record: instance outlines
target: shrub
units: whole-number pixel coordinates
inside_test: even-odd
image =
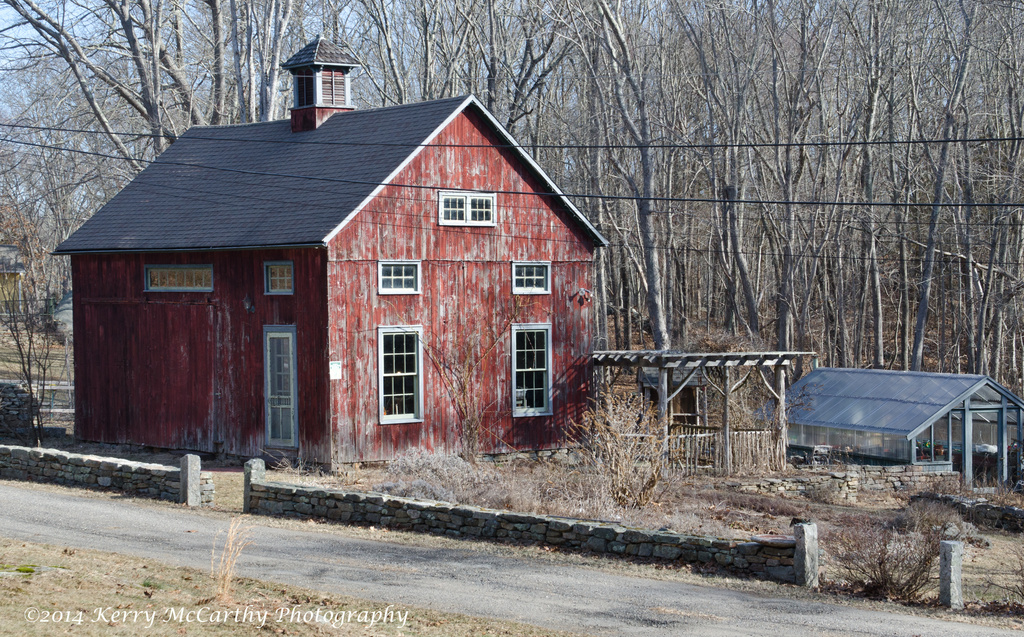
[[[893,520],[893,527],[906,531],[930,531],[940,535],[941,539],[962,541],[980,547],[986,547],[990,544],[984,537],[979,534],[976,527],[971,523],[965,520],[957,510],[943,503],[929,500],[914,500]]]
[[[455,494],[450,490],[418,478],[409,483],[401,480],[397,482],[389,482],[378,484],[373,487],[375,491],[392,495],[418,499],[435,500],[453,503],[458,503]]]
[[[834,528],[826,540],[826,548],[840,575],[850,584],[862,589],[866,594],[901,601],[914,601],[928,584],[939,554],[941,531],[936,528],[901,529],[896,525],[865,521],[858,521]]]
[[[387,471],[390,475],[401,477],[414,476],[426,479],[431,477],[435,481],[449,486],[472,478],[478,471],[468,462],[459,456],[435,454],[416,449],[400,455],[388,464]]]
[[[579,444],[579,453],[584,465],[601,478],[606,480],[611,496],[619,506],[641,508],[649,503],[667,468],[667,457],[664,452],[664,429],[653,408],[637,394],[619,395],[606,391],[601,399],[584,414],[583,423],[574,427],[574,436]]]
[[[1007,590],[1021,602],[1024,603],[1024,546],[1017,546],[1014,552],[1011,564],[1012,571],[1011,576],[1011,582]]]

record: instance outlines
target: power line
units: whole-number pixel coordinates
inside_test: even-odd
[[[897,208],[918,207],[965,208],[1024,207],[1024,202],[932,202],[928,201],[904,202],[846,200],[795,200],[773,199],[728,199],[708,197],[642,197],[631,195],[613,195],[589,193],[567,193],[502,190],[487,190],[488,194],[531,195],[546,197],[559,197],[616,201],[647,201],[665,203],[691,203],[775,206],[819,206],[852,208],[859,207],[893,207]],[[363,180],[293,174],[265,171],[246,170],[187,162],[177,162],[158,158],[153,160],[133,158],[135,162],[156,163],[212,171],[217,171],[256,176],[303,180],[332,183],[344,183],[356,185],[383,186],[431,190],[436,190],[439,186],[393,182],[385,183]],[[125,157],[90,151],[4,138],[9,143],[83,154],[121,161],[130,161]]]
[[[1024,142],[1024,137],[1019,136],[989,137],[924,138],[905,140],[857,140],[837,141],[833,140],[785,142],[676,143],[661,143],[644,145],[630,144],[430,144],[442,148],[532,148],[566,150],[610,150],[615,149],[636,150],[640,149],[695,150],[824,147],[915,145],[943,143],[985,143]],[[361,147],[388,147],[415,148],[421,145],[416,143],[291,140],[248,139],[236,137],[201,136],[187,138],[194,141],[219,141],[295,145]],[[110,134],[105,131],[86,129],[63,128],[7,123],[0,123],[4,127],[32,130],[92,134],[106,136]],[[179,139],[181,135],[114,131],[114,135],[139,139],[146,138]],[[219,128],[224,126],[201,126],[198,128]],[[243,124],[243,126],[251,126],[256,124]]]

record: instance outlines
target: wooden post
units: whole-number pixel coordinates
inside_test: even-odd
[[[722,422],[722,468],[725,475],[732,475],[730,429],[730,425],[729,420],[730,414],[731,380],[730,367],[723,367],[724,381],[724,398]]]
[[[669,370],[664,367],[659,367],[658,406],[658,416],[663,427],[663,453],[667,456],[669,448],[669,417],[668,408],[669,378]]]
[[[777,429],[779,437],[778,444],[776,451],[777,456],[776,461],[778,470],[784,469],[786,465],[786,454],[788,446],[788,425],[786,401],[785,367],[779,365],[774,368],[775,391],[777,395],[777,401],[778,407],[776,416],[777,422]]]

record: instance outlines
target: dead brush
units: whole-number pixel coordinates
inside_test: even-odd
[[[828,553],[842,580],[862,590],[865,594],[900,601],[915,601],[930,582],[932,571],[938,559],[942,530],[935,527],[922,527],[911,529],[902,529],[893,524],[869,520],[851,520],[845,526],[832,526],[830,532],[824,539]]]
[[[226,602],[231,600],[232,587],[235,575],[238,560],[244,549],[252,544],[252,525],[244,525],[241,518],[233,518],[227,531],[219,531],[214,537],[211,555],[211,577],[216,583],[215,600]],[[223,533],[224,539],[218,558],[218,541]]]
[[[666,472],[668,460],[665,450],[665,437],[664,428],[652,407],[640,396],[634,393],[622,395],[606,391],[584,415],[582,423],[573,427],[573,436],[578,444],[582,464],[598,477],[606,480],[612,499],[621,507],[642,508],[651,502],[659,483]]]

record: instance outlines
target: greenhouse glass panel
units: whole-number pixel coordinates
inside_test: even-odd
[[[953,470],[961,473],[963,469],[963,412],[959,410],[955,410],[950,413],[951,429],[951,443]]]
[[[972,425],[972,444],[973,476],[976,482],[983,484],[994,484],[998,479],[998,461],[1000,456],[997,441],[998,420],[999,412],[993,410],[971,411]]]
[[[1021,444],[1023,439],[1021,430],[1022,426],[1019,409],[1008,409],[1007,414],[1008,464],[1009,480],[1012,485],[1024,479],[1024,472],[1022,472],[1022,451]]]

